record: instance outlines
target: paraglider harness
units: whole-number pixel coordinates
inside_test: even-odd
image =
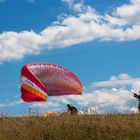
[[[139,100],[138,109],[140,113],[140,95],[139,95],[135,93],[134,92],[134,97],[138,99]],[[139,92],[140,94],[140,91]]]
[[[77,115],[78,113],[78,109],[75,107],[71,105],[67,104],[68,109],[67,113],[71,114],[72,115]]]

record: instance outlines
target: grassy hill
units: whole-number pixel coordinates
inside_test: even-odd
[[[74,116],[70,116],[66,115],[68,116],[50,117],[47,118],[43,117],[0,117],[0,140],[140,140],[140,115],[92,115]]]

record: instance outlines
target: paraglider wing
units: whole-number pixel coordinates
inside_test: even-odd
[[[43,84],[40,81],[32,72],[29,68],[30,65],[28,64],[22,68],[21,73],[20,82],[21,80],[21,93],[22,93],[21,95],[22,99],[26,102],[42,101],[46,101],[47,99],[47,91]]]
[[[21,85],[22,99],[27,102],[39,101],[43,101],[47,100],[47,96],[62,95],[77,94],[77,95],[81,94],[83,89],[80,81],[74,74],[67,70],[59,66],[54,64],[42,63],[35,63],[31,64],[28,64],[22,68],[21,73]]]

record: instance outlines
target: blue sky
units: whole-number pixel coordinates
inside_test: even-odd
[[[137,92],[140,87],[140,67],[139,63],[140,41],[140,12],[139,8],[140,4],[140,0],[132,0],[116,1],[110,0],[106,1],[100,0],[83,0],[79,1],[69,0],[47,0],[26,0],[22,1],[16,0],[0,0],[0,69],[0,114],[18,115],[27,113],[29,107],[36,111],[37,110],[42,112],[56,110],[61,111],[65,109],[67,103],[74,104],[81,110],[83,106],[90,108],[98,108],[100,112],[128,112],[137,111],[137,100],[132,97],[131,92]],[[54,63],[64,67],[76,74],[80,79],[84,87],[83,95],[79,96],[51,97],[46,103],[24,103],[20,97],[20,71],[23,65],[34,62],[45,62]]]

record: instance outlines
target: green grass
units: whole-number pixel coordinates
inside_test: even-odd
[[[0,140],[140,140],[140,115],[92,115],[74,116],[66,115],[68,116],[50,117],[47,118],[43,117],[12,117],[14,118],[8,117],[1,117],[0,120]]]

